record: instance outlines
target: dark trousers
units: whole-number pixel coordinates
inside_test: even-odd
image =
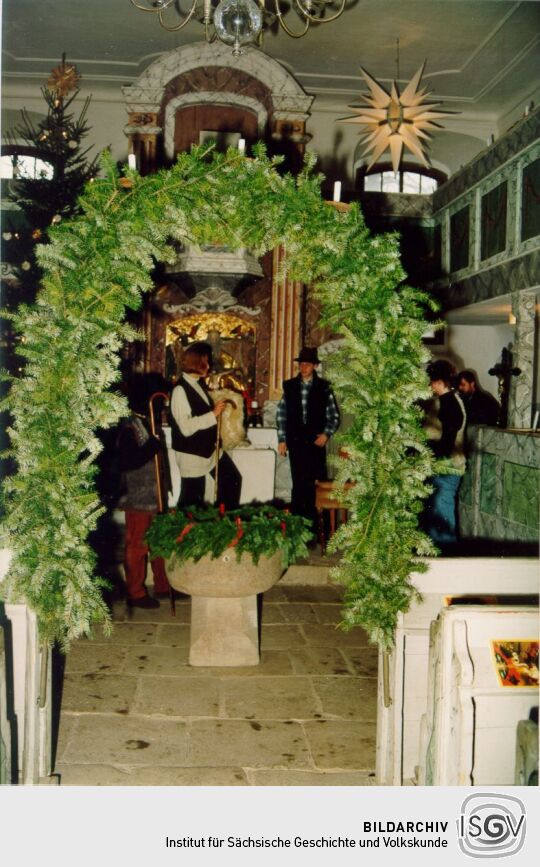
[[[223,453],[218,464],[218,495],[217,500],[218,504],[223,503],[226,509],[230,510],[238,507],[240,500],[242,477],[236,466],[228,454]],[[205,476],[201,477],[181,478],[181,484],[180,495],[178,503],[181,506],[204,506]],[[215,478],[215,468],[210,474]]]
[[[315,511],[315,484],[317,480],[322,481],[327,479],[326,458],[326,449],[315,445],[311,443],[299,442],[288,445],[292,482],[291,508],[293,513],[304,516],[312,521],[315,529],[316,509]]]

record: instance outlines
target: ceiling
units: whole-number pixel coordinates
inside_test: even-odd
[[[293,40],[282,32],[265,34],[264,50],[288,68],[309,94],[315,95],[319,110],[338,110],[356,100],[365,87],[359,71],[360,64],[384,84],[396,76],[396,42],[399,38],[399,73],[404,84],[427,58],[424,82],[449,110],[459,111],[462,120],[472,117],[495,120],[505,117],[537,96],[540,88],[540,1],[512,2],[500,0],[349,0],[349,7],[338,21],[312,28],[303,39]],[[125,0],[3,0],[3,74],[6,91],[13,85],[43,81],[65,51],[68,61],[75,62],[87,88],[116,89],[133,81],[159,54],[204,37],[201,25],[193,22],[176,34],[163,30],[153,16],[140,12]],[[185,8],[188,0],[178,0]]]

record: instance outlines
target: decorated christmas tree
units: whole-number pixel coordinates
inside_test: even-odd
[[[25,108],[21,112],[21,122],[10,132],[8,139],[14,153],[12,157],[14,179],[11,184],[10,198],[16,203],[19,212],[17,222],[7,219],[3,231],[3,260],[11,264],[17,280],[5,293],[4,305],[9,309],[34,299],[41,275],[35,253],[37,245],[48,241],[47,232],[50,226],[77,213],[79,196],[88,180],[95,176],[97,169],[96,159],[87,160],[89,148],[82,148],[82,142],[90,130],[86,120],[90,97],[85,100],[77,117],[69,110],[79,93],[78,86],[80,77],[74,65],[66,63],[64,55],[60,64],[53,69],[42,92],[47,108],[47,115],[36,123]],[[30,171],[23,157],[17,155],[22,152],[35,158]]]

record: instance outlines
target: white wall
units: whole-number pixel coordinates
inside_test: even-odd
[[[501,350],[514,340],[514,328],[508,324],[482,325],[449,325],[445,334],[445,348],[437,351],[438,356],[448,358],[459,369],[467,368],[476,372],[481,387],[497,397],[497,377],[488,375],[488,370],[500,360]]]

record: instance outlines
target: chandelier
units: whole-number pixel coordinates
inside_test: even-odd
[[[171,32],[181,30],[192,18],[204,26],[206,40],[210,43],[217,39],[233,47],[233,54],[237,56],[242,53],[243,46],[252,43],[262,44],[262,33],[265,27],[270,27],[277,21],[280,27],[292,38],[301,38],[306,34],[311,24],[324,24],[335,20],[343,13],[347,0],[292,0],[288,3],[283,0],[186,0],[186,4],[191,4],[185,12],[181,9],[180,0],[131,0],[132,5],[142,11],[156,14],[162,27]],[[285,20],[285,15],[290,9],[294,11],[300,20],[297,30],[291,29]],[[174,16],[180,16],[180,21],[174,21]]]
[[[364,140],[366,147],[363,157],[371,153],[371,159],[367,169],[368,171],[386,150],[390,151],[393,170],[397,173],[404,146],[416,156],[425,167],[430,167],[424,143],[431,138],[427,130],[441,127],[435,121],[453,113],[436,111],[441,102],[427,102],[426,89],[418,90],[425,65],[425,61],[400,95],[397,83],[393,80],[390,93],[362,68],[362,73],[371,91],[371,95],[362,95],[367,105],[359,106],[357,116],[342,119],[342,122],[361,124],[369,131]]]

